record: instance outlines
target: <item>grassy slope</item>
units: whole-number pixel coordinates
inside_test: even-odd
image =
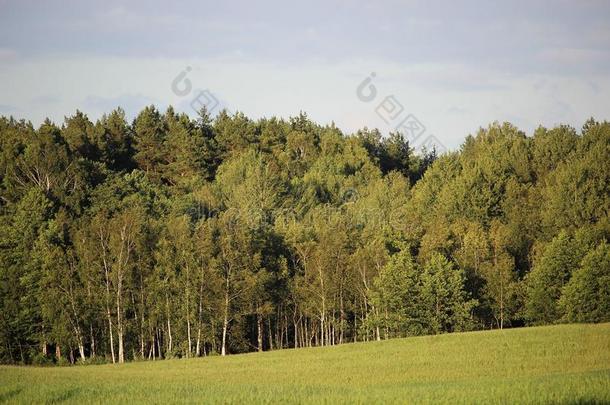
[[[60,368],[0,367],[0,402],[130,402],[295,402],[377,402],[518,403],[563,402],[579,403],[610,402],[610,324],[594,325],[571,325],[476,332],[411,338],[369,343],[349,344],[335,347],[289,350],[200,359],[131,363],[120,366],[110,365]]]

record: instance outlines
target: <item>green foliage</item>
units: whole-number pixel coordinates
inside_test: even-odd
[[[440,254],[436,253],[425,263],[421,277],[421,287],[418,291],[421,303],[424,307],[424,317],[427,321],[428,333],[438,333],[468,330],[472,328],[472,310],[476,304],[476,301],[468,299],[467,294],[464,290],[464,276],[461,270],[454,268],[453,264]]]
[[[440,254],[434,252],[420,269],[412,259],[408,250],[402,250],[393,255],[381,271],[376,279],[371,301],[375,308],[371,321],[376,328],[380,326],[391,336],[401,336],[439,333],[468,330],[472,328],[472,310],[477,302],[469,299],[464,289],[464,277],[462,271],[454,268],[453,264]]]
[[[605,240],[585,256],[579,268],[575,270],[573,276],[564,288],[559,304],[565,314],[564,319],[569,322],[610,322],[610,246]]]
[[[95,147],[100,160],[110,169],[115,170],[123,170],[131,167],[132,147],[133,138],[129,128],[125,119],[125,112],[119,108],[104,116],[95,124],[94,139]]]
[[[428,320],[422,312],[422,302],[420,302],[420,277],[410,254],[407,250],[402,250],[392,256],[388,263],[383,267],[375,281],[375,289],[370,300],[375,307],[372,317],[376,327],[382,326],[385,332],[393,336],[419,335],[428,328]]]
[[[153,105],[145,108],[134,121],[133,129],[134,135],[134,145],[135,153],[133,157],[139,168],[144,171],[154,179],[160,178],[164,161],[164,149],[163,145],[166,137],[166,123],[159,112]],[[172,115],[174,111],[168,111],[168,115]]]
[[[583,248],[563,230],[544,248],[544,252],[534,265],[526,280],[527,288],[527,298],[525,310],[527,320],[534,324],[546,324],[556,322],[561,319],[561,313],[558,307],[558,301],[561,296],[563,287],[567,284],[583,257],[584,253]]]
[[[321,126],[302,113],[289,119],[251,119],[240,113],[221,112],[213,119],[204,108],[195,120],[170,108],[163,113],[149,105],[129,124],[120,108],[94,122],[79,110],[60,127],[47,120],[37,130],[28,122],[0,117],[0,361],[8,363],[26,363],[54,357],[57,363],[81,363],[97,359],[110,362],[209,355],[292,347],[323,346],[401,336],[568,321],[599,321],[607,319],[607,291],[594,281],[603,280],[607,265],[598,245],[609,238],[610,124],[588,121],[579,135],[571,127],[539,128],[531,139],[509,123],[495,123],[466,138],[461,150],[438,157],[435,151],[415,152],[402,133],[383,134],[366,128],[348,136],[333,124]]]
[[[610,123],[593,125],[582,137],[575,152],[566,160],[559,165],[556,170],[549,174],[542,192],[544,196],[542,214],[543,223],[553,232],[562,228],[575,229],[591,223],[595,223],[607,218],[610,201],[610,137],[608,133],[610,129]]]
[[[94,140],[94,129],[93,125],[86,115],[77,110],[75,115],[66,119],[64,128],[62,130],[62,136],[71,152],[80,157],[95,159]]]

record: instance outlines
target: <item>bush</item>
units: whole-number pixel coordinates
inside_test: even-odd
[[[32,357],[32,365],[39,366],[49,366],[53,364],[53,363],[52,359],[46,356],[41,353],[38,353]]]
[[[69,361],[64,357],[61,357],[56,363],[57,366],[69,366],[71,365]]]

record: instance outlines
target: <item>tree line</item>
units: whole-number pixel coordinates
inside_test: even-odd
[[[416,153],[400,132],[383,136],[378,130],[365,128],[346,135],[334,125],[318,125],[302,113],[289,119],[267,118],[252,120],[240,113],[210,116],[204,108],[195,120],[170,108],[164,113],[150,105],[129,124],[120,108],[93,122],[79,110],[59,126],[47,120],[38,128],[23,120],[0,117],[0,360],[5,363],[125,362],[340,344],[416,335],[563,322],[610,322],[610,221],[610,123],[589,119],[578,133],[572,126],[540,127],[530,137],[509,123],[494,123],[466,139],[459,150],[438,157],[434,150]]]

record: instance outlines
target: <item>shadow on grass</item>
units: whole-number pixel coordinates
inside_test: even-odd
[[[580,398],[575,400],[567,402],[571,405],[596,405],[607,404],[607,402],[598,399],[584,398]]]
[[[6,392],[2,393],[0,393],[0,402],[5,402],[14,397],[18,395],[22,390],[22,388],[18,388],[16,389],[10,390]]]
[[[79,388],[73,388],[61,392],[54,395],[48,398],[45,402],[47,404],[51,404],[60,403],[66,401],[74,396],[79,392]]]

